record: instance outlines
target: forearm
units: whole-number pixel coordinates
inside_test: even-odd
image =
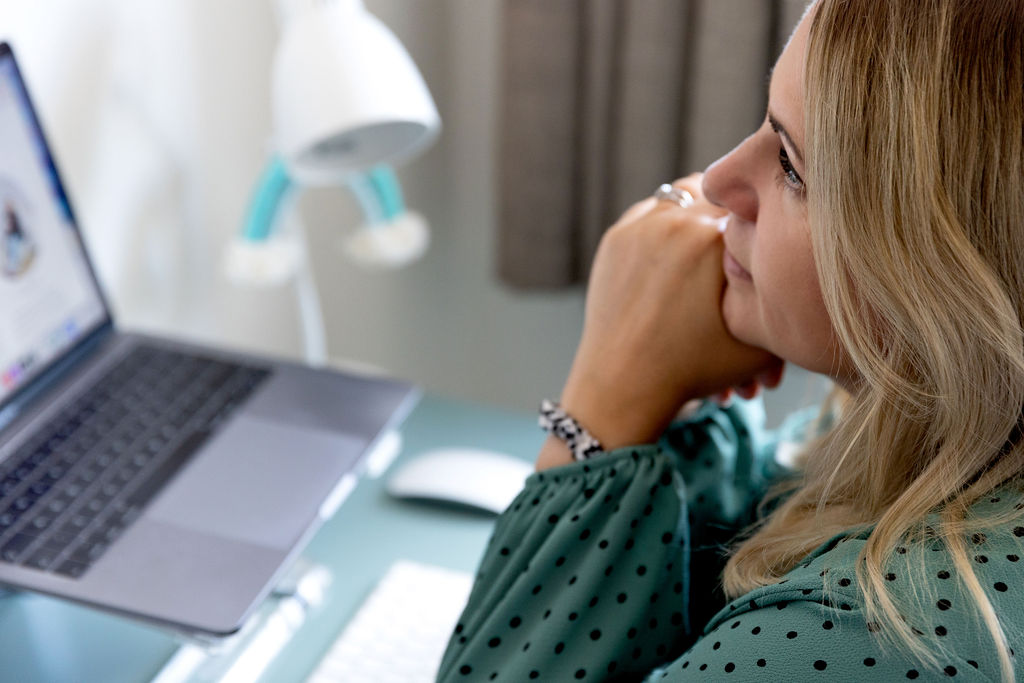
[[[519,497],[499,519],[479,571],[475,589],[445,658],[440,681],[485,680],[495,671],[501,680],[527,680],[531,670],[540,671],[543,680],[572,680],[579,667],[600,680],[615,661],[616,673],[636,681],[653,666],[670,660],[696,639],[696,629],[725,602],[716,587],[723,560],[721,549],[738,530],[752,521],[747,513],[762,483],[752,470],[761,470],[753,450],[763,441],[763,412],[758,405],[737,401],[727,409],[706,402],[674,424],[654,443],[607,452],[584,462],[574,462],[562,442],[552,437],[542,447],[536,467],[543,471],[531,477]],[[469,666],[468,678],[460,673]]]
[[[526,680],[531,671],[538,670],[545,680],[571,680],[579,668],[598,680],[610,671],[637,680],[665,656],[681,652],[686,641],[685,534],[680,518],[682,510],[672,459],[654,445],[608,453],[590,463],[577,463],[561,470],[536,475],[499,523],[480,568],[480,577],[447,652],[439,677],[439,681],[482,680],[497,671],[501,680]],[[642,629],[645,643],[641,652],[634,636]]]

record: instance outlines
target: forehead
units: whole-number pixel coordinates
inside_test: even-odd
[[[772,70],[769,95],[769,108],[789,132],[798,145],[803,145],[803,102],[804,98],[803,89],[805,58],[808,37],[814,10],[807,12],[794,32]]]

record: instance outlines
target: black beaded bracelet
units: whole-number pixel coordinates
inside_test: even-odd
[[[588,432],[571,416],[564,411],[555,403],[546,399],[541,402],[539,414],[539,426],[546,431],[564,441],[572,453],[573,457],[576,461],[583,461],[588,459],[604,450],[599,441]]]

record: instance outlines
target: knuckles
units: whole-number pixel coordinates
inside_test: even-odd
[[[664,210],[656,208],[633,222],[616,224],[606,231],[599,243],[599,255],[602,251],[632,249],[652,249],[663,250],[704,251],[720,240],[720,234],[715,224],[707,217],[697,213],[681,212],[667,206]]]

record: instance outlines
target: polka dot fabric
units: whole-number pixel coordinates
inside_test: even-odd
[[[786,473],[772,459],[778,436],[764,432],[758,403],[737,402],[726,410],[708,403],[687,420],[673,425],[659,444],[617,450],[596,459],[534,474],[508,510],[500,517],[481,564],[476,584],[444,657],[438,681],[689,681],[920,680],[998,680],[997,660],[955,583],[955,568],[945,552],[925,549],[912,559],[922,574],[912,583],[898,558],[887,573],[894,592],[926,601],[908,622],[919,634],[946,649],[941,671],[926,669],[890,649],[881,650],[863,613],[853,565],[866,535],[848,539],[838,537],[819,547],[778,584],[759,589],[727,604],[718,588],[725,544],[753,519],[756,503],[772,480]],[[1024,621],[1020,596],[1024,596],[1024,528],[978,533],[970,541],[973,565],[1003,619]],[[992,499],[991,505],[1020,504],[1020,496]],[[797,432],[808,422],[805,415],[784,430]]]
[[[992,681],[1000,679],[991,644],[977,626],[962,594],[950,584],[952,563],[945,551],[928,551],[919,559],[924,563],[915,588],[933,597],[918,613],[924,616],[908,622],[918,637],[932,641],[946,650],[938,671],[927,668],[894,650],[883,650],[872,634],[880,627],[866,620],[854,573],[855,562],[867,533],[855,538],[836,537],[813,552],[778,584],[755,590],[729,603],[705,626],[702,638],[682,657],[650,674],[650,681],[728,680],[733,681],[823,680],[823,674],[841,681],[949,680]],[[892,566],[892,588],[899,598],[908,598],[901,585],[910,590],[910,581]],[[994,603],[1002,615],[1010,616],[1015,607],[995,596]],[[979,570],[981,581],[996,582]],[[1006,549],[1017,544],[1000,544]]]
[[[683,585],[687,546],[673,468],[664,454],[651,447],[566,471],[537,474],[510,508],[515,524],[504,525],[495,535],[480,568],[480,576],[445,659],[452,664],[447,679],[488,680],[492,672],[507,680],[600,680],[610,673],[646,673],[660,662],[682,651],[681,640],[686,631],[686,592]]]

